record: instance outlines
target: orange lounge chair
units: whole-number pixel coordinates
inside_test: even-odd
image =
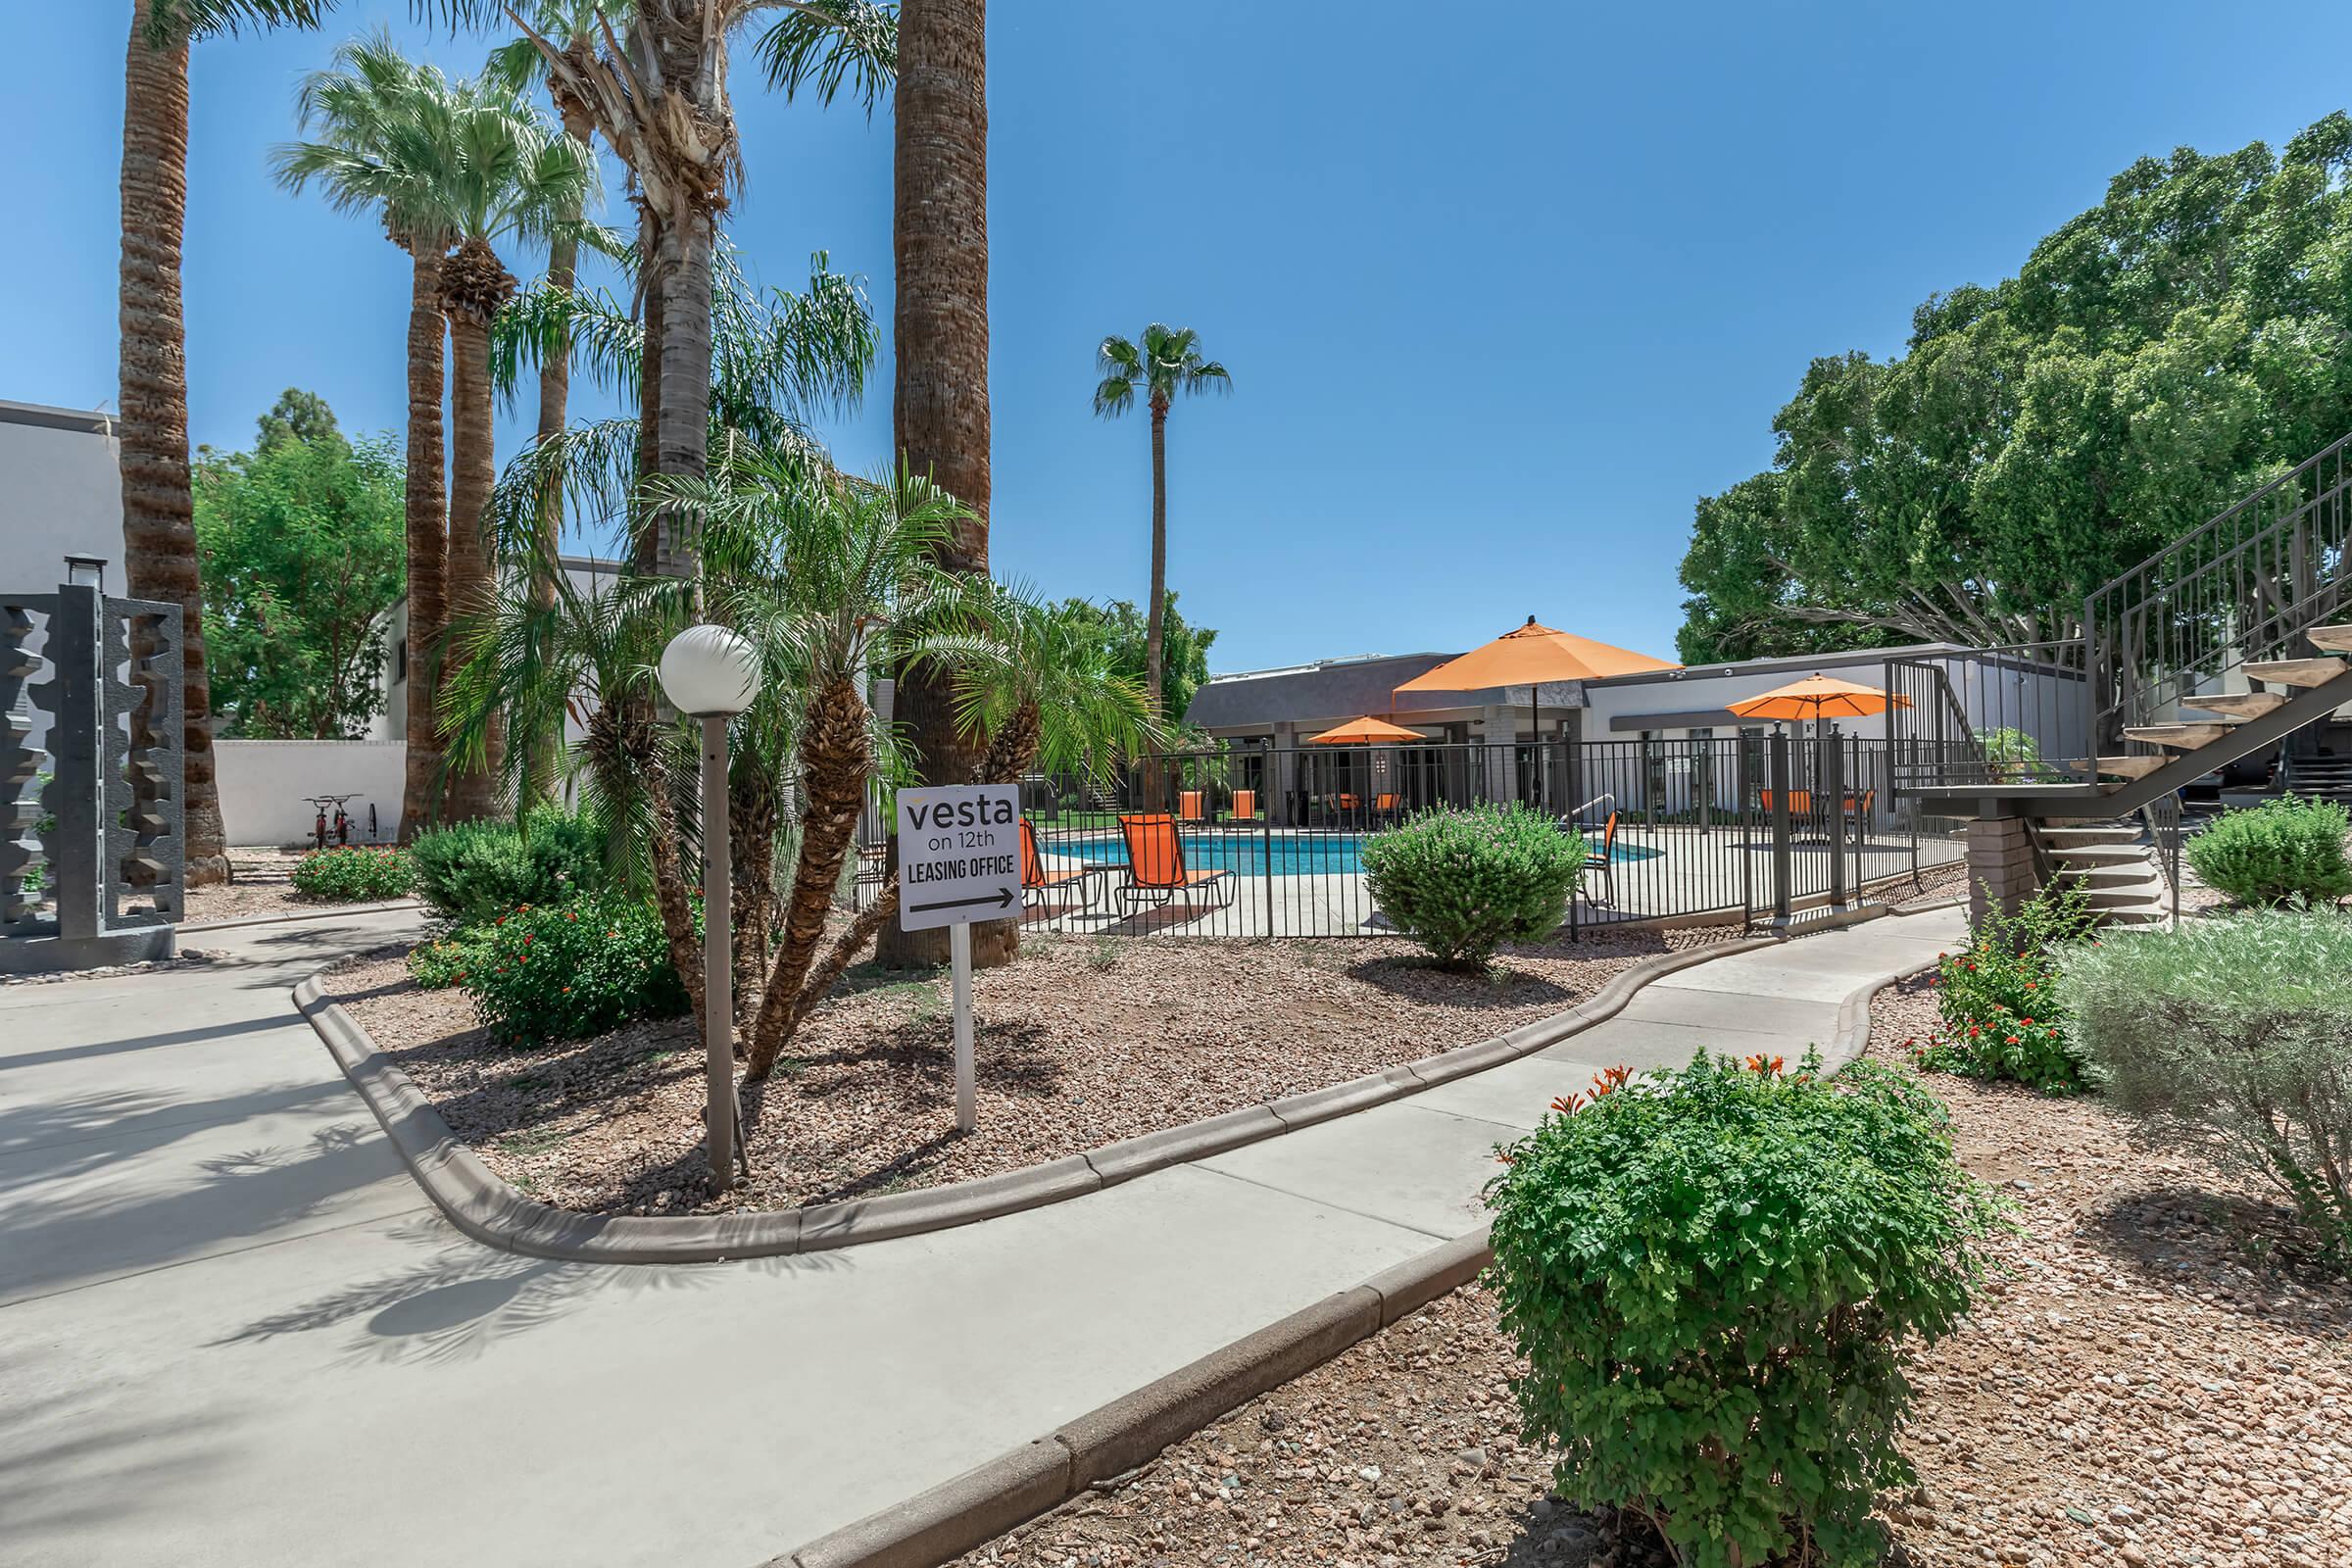
[[[1197,822],[1203,819],[1203,791],[1193,790],[1179,792],[1179,811],[1183,820]]]
[[[1126,880],[1115,890],[1122,916],[1132,915],[1139,906],[1152,904],[1164,905],[1181,893],[1189,894],[1196,889],[1207,889],[1216,908],[1230,906],[1238,886],[1231,872],[1221,869],[1188,870],[1184,864],[1181,841],[1173,817],[1163,812],[1121,814],[1118,819],[1128,856]]]
[[[1375,820],[1395,817],[1401,812],[1401,799],[1396,793],[1381,793],[1375,796],[1372,811]]]
[[[1612,854],[1615,833],[1618,825],[1618,811],[1612,810],[1606,818],[1600,849],[1596,852],[1589,852],[1584,867],[1588,884],[1595,875],[1608,878],[1612,904],[1614,896],[1614,886]]]
[[[1072,886],[1080,897],[1073,908],[1082,910],[1091,906],[1096,896],[1096,889],[1092,879],[1108,869],[1104,867],[1048,871],[1043,865],[1033,825],[1025,817],[1020,821],[1021,878],[1024,906],[1039,907],[1054,890]]]
[[[1231,814],[1234,819],[1244,821],[1254,820],[1256,815],[1256,791],[1250,789],[1237,789],[1234,793]]]

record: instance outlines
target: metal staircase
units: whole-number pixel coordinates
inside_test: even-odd
[[[2085,599],[2079,637],[2067,641],[1978,650],[1957,691],[1949,659],[1890,658],[1886,665],[1898,793],[1940,800],[1961,813],[2074,819],[2119,817],[2285,737],[2352,699],[2352,437],[2347,435]]]

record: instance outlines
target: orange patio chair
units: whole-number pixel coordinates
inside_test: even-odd
[[[1071,887],[1079,896],[1079,902],[1072,908],[1081,910],[1091,907],[1097,893],[1094,878],[1106,871],[1108,867],[1091,866],[1076,870],[1049,870],[1044,867],[1032,824],[1025,817],[1020,820],[1021,883],[1025,907],[1039,907],[1054,890]]]
[[[1245,821],[1254,820],[1256,815],[1256,791],[1250,789],[1238,789],[1234,791],[1231,814],[1234,819]]]
[[[1183,820],[1197,822],[1203,819],[1203,791],[1193,790],[1179,792],[1179,811]]]
[[[1588,885],[1593,877],[1607,877],[1609,884],[1610,900],[1614,902],[1614,886],[1612,851],[1619,818],[1618,811],[1612,810],[1606,818],[1600,847],[1597,852],[1589,852],[1584,866]]]
[[[1230,906],[1238,887],[1231,872],[1221,869],[1188,870],[1184,863],[1182,846],[1174,817],[1164,812],[1121,814],[1118,819],[1128,857],[1125,881],[1115,890],[1122,916],[1131,916],[1140,906],[1164,905],[1179,895],[1205,889],[1215,908]]]

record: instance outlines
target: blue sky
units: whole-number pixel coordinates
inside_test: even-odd
[[[1526,617],[1670,657],[1691,502],[1768,464],[1771,417],[1815,354],[1899,351],[1914,305],[1931,291],[2000,277],[2137,155],[2272,142],[2351,100],[2352,15],[2339,4],[1879,4],[1496,5],[996,0],[991,29],[995,566],[1054,593],[1143,600],[1150,515],[1146,422],[1090,416],[1094,344],[1156,318],[1195,326],[1235,374],[1234,396],[1180,404],[1171,421],[1170,578],[1189,616],[1218,628],[1217,669],[1352,654],[1467,648]],[[348,430],[396,429],[403,417],[407,269],[377,229],[273,188],[265,153],[293,132],[293,92],[340,37],[385,23],[418,52],[470,71],[487,45],[412,24],[404,0],[344,0],[328,31],[206,43],[196,51],[187,273],[193,439],[242,447],[256,416],[288,384],[325,394]],[[0,207],[20,228],[0,266],[0,397],[92,408],[115,396],[116,195],[126,0],[16,8],[0,104]],[[889,121],[781,103],[746,65],[735,80],[749,176],[731,229],[764,282],[795,283],[814,248],[868,278],[885,328],[890,316]],[[865,468],[890,451],[888,347],[864,411],[824,428],[842,462]],[[501,425],[501,458],[521,441],[529,410]]]

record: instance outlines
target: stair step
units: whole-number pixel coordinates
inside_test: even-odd
[[[2045,823],[2040,830],[2044,843],[2053,849],[2137,843],[2140,831],[2136,826],[2098,824],[2054,825]]]
[[[2282,707],[2288,699],[2279,694],[2268,692],[2252,692],[2239,694],[2216,694],[2183,701],[2182,706],[2198,710],[2225,713],[2240,719],[2253,719]]]
[[[2172,760],[2157,754],[2103,757],[2096,759],[2096,771],[2098,775],[2132,779],[2143,777],[2168,763]],[[2083,767],[2082,760],[2073,760],[2065,765],[2079,772]]]
[[[2335,658],[2306,658],[2249,662],[2241,667],[2248,679],[2274,684],[2308,688],[2325,684],[2352,669],[2343,660]]]
[[[2311,628],[2306,634],[2314,646],[2324,650],[2342,652],[2352,652],[2352,624],[2336,624]]]
[[[2124,734],[2128,740],[2187,750],[2200,748],[2226,736],[2233,726],[2218,722],[2196,722],[2125,727]]]
[[[2058,866],[2052,880],[2064,886],[2084,888],[2096,893],[2143,889],[2148,885],[2148,867],[2144,858],[2135,863],[2092,866]]]
[[[2086,864],[2120,862],[2146,864],[2146,847],[2135,841],[2060,846],[2050,846],[2050,854],[2062,861]]]

